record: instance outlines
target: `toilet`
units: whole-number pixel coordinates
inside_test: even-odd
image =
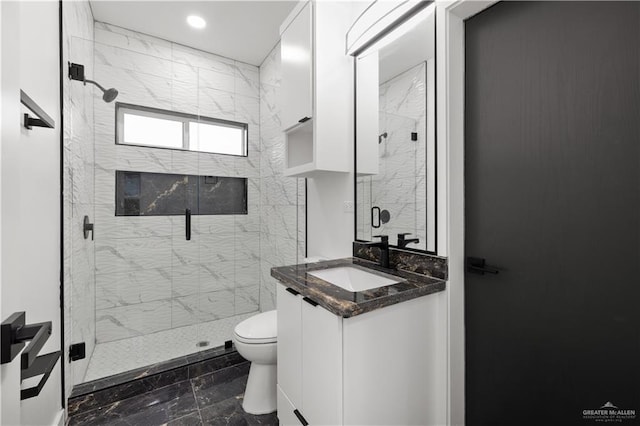
[[[276,373],[277,349],[277,310],[272,310],[252,316],[238,324],[234,329],[233,340],[236,348],[242,357],[251,362],[250,370],[244,395],[243,407],[244,411],[250,414],[267,414],[276,411],[277,403],[276,385],[277,381]]]

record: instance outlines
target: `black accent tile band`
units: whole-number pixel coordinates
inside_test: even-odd
[[[238,215],[247,214],[247,178],[235,177],[206,176],[128,171],[117,170],[115,178],[116,208],[115,216],[137,216],[182,215],[187,208],[195,215]]]
[[[448,258],[422,253],[407,251],[390,247],[390,263],[390,268],[407,271],[444,280],[448,279]],[[368,244],[355,241],[353,244],[353,256],[362,259],[374,262],[380,262],[380,249],[376,247],[372,247]]]

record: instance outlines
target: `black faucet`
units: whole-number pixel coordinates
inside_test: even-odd
[[[384,268],[389,268],[389,244],[387,235],[377,235],[373,238],[380,238],[381,240],[380,242],[370,243],[365,244],[371,247],[376,247],[380,248],[380,266]]]
[[[419,239],[418,238],[406,239],[404,238],[408,235],[411,235],[411,233],[400,233],[398,234],[397,235],[397,247],[401,249],[406,247],[408,244],[413,243],[419,243]]]

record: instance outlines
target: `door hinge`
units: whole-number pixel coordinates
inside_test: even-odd
[[[86,357],[86,346],[85,342],[81,342],[74,344],[70,345],[69,350],[69,361],[75,361],[83,359]]]

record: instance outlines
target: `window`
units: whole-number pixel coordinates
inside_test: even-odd
[[[227,125],[220,123],[214,124],[206,122],[189,122],[189,142],[190,150],[205,152],[213,152],[241,156],[246,155],[246,144],[241,144],[237,142],[244,140],[246,133],[246,129],[231,125]]]
[[[185,150],[240,156],[247,156],[248,124],[164,110],[121,103],[116,103],[116,144]]]

